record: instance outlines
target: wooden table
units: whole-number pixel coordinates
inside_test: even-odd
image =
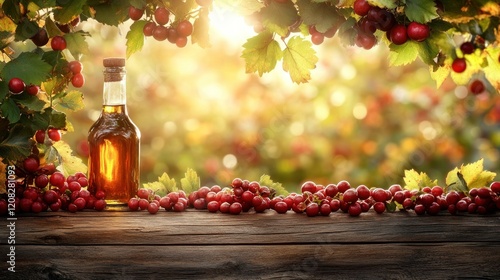
[[[162,211],[154,215],[144,212],[130,212],[123,210],[102,212],[88,211],[75,213],[61,212],[17,216],[15,232],[15,273],[7,271],[6,262],[2,261],[1,279],[184,279],[375,279],[500,279],[500,214],[488,216],[469,215],[453,216],[444,213],[437,216],[417,216],[412,212],[386,213],[379,215],[371,211],[358,217],[351,217],[343,213],[333,213],[328,217],[309,217],[291,212],[278,214],[271,210],[261,214],[251,213],[233,215],[192,210],[180,213]],[[4,261],[10,247],[5,238],[9,233],[2,224],[0,250]],[[6,224],[8,218],[2,217]]]

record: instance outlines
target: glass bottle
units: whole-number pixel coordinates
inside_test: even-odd
[[[88,172],[89,186],[89,191],[94,194],[100,190],[106,192],[106,201],[108,205],[125,205],[131,197],[135,196],[139,185],[140,145],[140,131],[130,118],[127,112],[126,99],[126,74],[124,58],[107,58],[103,60],[104,72],[103,105],[101,113],[98,119],[91,127],[88,134],[89,150]]]

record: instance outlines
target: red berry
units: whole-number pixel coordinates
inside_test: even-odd
[[[428,25],[419,23],[417,22],[412,22],[408,25],[407,30],[407,34],[409,38],[415,41],[420,42],[421,42],[428,38],[430,34],[430,29]]]
[[[187,37],[191,35],[193,31],[193,26],[191,22],[187,20],[180,21],[176,28],[177,34],[182,37]]]
[[[354,203],[348,206],[348,212],[350,216],[354,217],[358,216],[362,213],[362,209],[360,204],[357,202]]]
[[[81,88],[85,83],[85,79],[82,73],[77,73],[73,75],[71,79],[71,84],[76,88]]]
[[[314,33],[312,34],[311,35],[311,42],[315,45],[319,45],[323,43],[324,41],[324,36],[325,38],[324,34],[320,33]]]
[[[28,93],[29,94],[33,96],[35,96],[39,93],[40,89],[37,85],[31,85],[33,84],[29,85],[26,89]]]
[[[397,24],[391,28],[389,35],[391,42],[397,45],[401,45],[407,42],[408,38],[407,33],[407,29],[404,25],[400,24]]]
[[[129,9],[128,14],[131,20],[136,21],[140,19],[143,15],[144,13],[144,9],[140,9],[133,6],[130,6]]]
[[[317,187],[315,183],[311,181],[305,181],[301,186],[301,192],[303,193],[307,191],[308,192],[315,193],[317,189]]]
[[[167,9],[163,7],[160,7],[156,9],[154,13],[154,17],[156,21],[159,25],[164,25],[168,23],[169,19],[170,13]]]
[[[495,193],[500,194],[500,181],[495,181],[490,184],[490,189]]]
[[[473,43],[471,42],[465,42],[461,44],[460,49],[461,50],[463,54],[472,54],[474,51],[475,47]]]
[[[375,36],[373,34],[369,33],[359,32],[356,37],[355,39],[356,45],[363,48],[367,50],[371,49],[377,42],[377,40]]]
[[[466,62],[464,58],[455,58],[453,62],[452,63],[452,67],[453,71],[457,73],[461,73],[465,71],[467,66]]]
[[[28,157],[30,158],[26,158],[23,162],[23,166],[26,172],[32,173],[37,171],[39,167],[39,163],[38,163],[37,159],[36,159],[32,157]]]
[[[369,11],[372,7],[366,0],[356,0],[353,5],[354,12],[358,15],[363,16],[367,15]]]
[[[48,184],[49,183],[49,179],[47,175],[45,174],[41,174],[35,177],[35,186],[41,189],[45,188]]]
[[[49,38],[47,32],[44,28],[40,28],[36,34],[30,38],[35,45],[39,47],[44,46],[49,42]]]
[[[377,202],[373,205],[373,209],[377,212],[375,213],[381,214],[386,211],[386,207],[384,202]]]
[[[138,199],[134,197],[130,199],[129,198],[128,205],[129,210],[133,211],[137,211],[139,208],[139,199]]]
[[[156,24],[153,22],[149,22],[145,24],[143,28],[143,34],[146,36],[152,36],[153,34],[154,29],[156,28]]]
[[[348,189],[352,188],[351,187],[349,182],[344,180],[337,182],[337,184],[338,192],[343,193]]]
[[[287,212],[288,210],[288,205],[283,201],[278,201],[280,202],[276,202],[276,204],[274,206],[274,210],[278,213],[283,214]]]
[[[54,36],[51,41],[51,46],[53,50],[57,51],[61,51],[65,49],[66,49],[67,46],[65,38],[61,36]]]
[[[471,82],[470,87],[470,91],[475,95],[477,95],[483,92],[484,92],[485,88],[484,83],[480,80],[475,80]]]
[[[163,41],[168,38],[169,34],[169,28],[166,27],[162,25],[157,25],[154,29],[152,33],[153,38],[154,38],[158,41]]]
[[[13,94],[18,95],[16,94],[21,94],[24,90],[26,86],[23,80],[19,78],[11,78],[9,81],[8,85],[9,91]]]
[[[81,73],[83,69],[83,66],[81,62],[76,60],[68,63],[68,66],[70,70],[73,74]]]
[[[175,43],[177,47],[182,48],[186,46],[187,44],[187,37],[182,36],[178,36],[175,42]]]
[[[45,135],[46,135],[44,130],[37,130],[37,132],[35,134],[35,140],[38,144],[39,143],[43,144],[45,141]]]
[[[159,208],[158,204],[156,203],[150,203],[147,208],[149,213],[152,214],[156,214],[158,212]]]
[[[98,211],[101,211],[105,209],[107,205],[106,201],[102,199],[99,199],[94,202],[94,209]]]
[[[56,142],[61,140],[61,134],[60,130],[51,128],[52,129],[49,129],[47,133],[49,137],[52,141]]]

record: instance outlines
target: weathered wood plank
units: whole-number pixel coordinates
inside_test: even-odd
[[[72,279],[184,279],[188,278],[205,279],[440,279],[500,279],[500,271],[497,266],[500,261],[500,245],[469,242],[442,244],[431,242],[410,245],[398,243],[384,244],[363,244],[253,245],[243,245],[141,246],[66,246],[22,245],[16,247],[16,273],[1,272],[10,279]]]
[[[316,217],[312,218],[292,213],[282,215],[271,212],[262,214],[248,213],[237,215],[216,214],[193,210],[184,213],[161,212],[153,216],[146,212],[86,212],[74,214],[60,212],[43,215],[19,216],[16,225],[16,244],[106,245],[135,244],[179,245],[202,244],[290,244],[329,243],[333,244],[348,243],[416,243],[431,240],[437,242],[459,242],[464,241],[487,242],[500,241],[500,215],[488,216],[467,215],[461,216],[442,215],[438,216],[417,216],[406,213],[388,213],[381,215],[370,212],[354,218],[342,213],[334,213],[327,217]],[[8,229],[1,226],[0,235]],[[7,240],[0,240],[0,244],[5,244]]]

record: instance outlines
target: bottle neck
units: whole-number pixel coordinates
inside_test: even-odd
[[[103,100],[103,105],[126,105],[126,73],[124,67],[106,67],[104,71],[104,77]]]

